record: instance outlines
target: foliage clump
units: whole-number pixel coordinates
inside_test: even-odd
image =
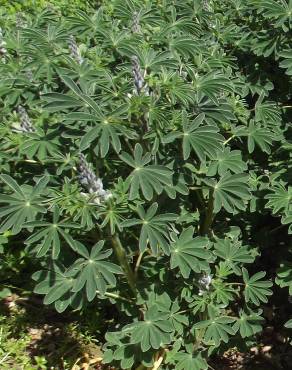
[[[54,8],[44,9],[36,18],[25,13],[23,22],[17,25],[13,16],[2,21],[1,66],[0,96],[2,105],[0,135],[2,151],[0,155],[2,194],[0,215],[4,249],[9,245],[9,238],[24,240],[26,252],[40,268],[34,272],[35,292],[44,296],[44,303],[54,306],[59,313],[67,309],[83,310],[90,304],[114,305],[120,316],[105,335],[104,362],[119,365],[123,369],[151,367],[157,369],[205,370],[209,356],[234,343],[243,343],[261,331],[264,320],[261,307],[273,293],[269,266],[257,265],[263,246],[257,235],[260,219],[275,217],[283,233],[291,232],[292,216],[291,190],[288,185],[291,154],[289,115],[291,96],[291,39],[292,3],[284,0],[168,1],[113,0],[102,2],[97,9],[84,12],[79,10],[67,17],[57,17]],[[277,262],[282,265],[275,283],[292,287],[291,265],[280,258]],[[267,224],[267,235],[274,234]]]

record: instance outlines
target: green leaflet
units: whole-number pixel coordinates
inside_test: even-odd
[[[20,146],[20,151],[24,154],[30,159],[35,157],[42,161],[50,157],[54,157],[59,152],[60,148],[60,143],[58,137],[58,130],[51,130],[45,134],[41,132],[38,134],[34,133],[30,134],[28,139]]]
[[[209,242],[207,238],[199,237],[193,238],[194,230],[191,226],[187,229],[183,230],[179,236],[172,234],[173,241],[170,246],[171,250],[171,257],[170,264],[172,269],[178,267],[181,273],[184,278],[188,278],[191,271],[198,272],[205,271],[209,270],[209,262],[212,256],[208,248],[210,247]]]
[[[258,12],[263,14],[263,16],[269,19],[273,19],[277,22],[275,22],[275,26],[278,27],[282,26],[282,27],[286,32],[287,28],[284,26],[286,21],[289,21],[290,18],[291,20],[292,4],[290,0],[289,3],[285,0],[279,3],[274,0],[264,0],[266,1],[253,0],[252,2],[255,6]]]
[[[205,329],[204,340],[206,343],[210,342],[216,346],[218,346],[221,341],[227,343],[230,335],[234,335],[235,333],[233,327],[229,325],[234,322],[235,318],[231,317],[227,317],[221,316],[223,317],[218,317],[208,320],[199,322],[193,326],[193,330],[200,329]]]
[[[196,79],[195,84],[195,86],[198,92],[205,95],[210,98],[210,99],[214,104],[218,105],[219,103],[217,96],[220,91],[233,92],[233,87],[232,83],[229,79],[224,76],[220,76],[219,74],[209,73]]]
[[[24,226],[25,222],[35,220],[37,214],[46,212],[46,208],[42,204],[44,200],[42,194],[49,180],[49,177],[42,177],[37,183],[34,188],[30,186],[24,186],[26,185],[19,186],[15,180],[8,175],[1,175],[0,179],[7,184],[9,188],[14,192],[10,195],[0,195],[0,202],[7,205],[0,210],[0,217],[3,221],[0,227],[0,232],[4,232],[11,229],[13,234],[17,234]]]
[[[292,189],[291,185],[286,188],[285,184],[279,184],[275,185],[272,189],[272,193],[267,194],[265,197],[268,201],[266,205],[267,208],[271,208],[274,214],[276,214],[280,211],[282,210],[286,213],[288,213],[290,208],[291,208],[292,194]]]
[[[206,370],[208,367],[206,360],[202,358],[201,354],[194,354],[183,352],[179,352],[173,357],[176,361],[176,365],[175,365],[177,370]]]
[[[215,158],[211,162],[208,168],[207,176],[214,176],[217,172],[221,176],[228,172],[231,172],[236,174],[241,173],[247,170],[247,164],[242,160],[241,153],[239,150],[230,151],[230,148],[224,148],[223,150],[216,153]]]
[[[182,132],[176,131],[167,135],[163,139],[163,143],[169,143],[173,142],[176,138],[182,138],[182,143],[183,153],[184,159],[188,159],[192,150],[193,150],[200,160],[201,161],[205,161],[206,155],[209,157],[214,157],[218,150],[222,149],[222,143],[223,137],[218,133],[219,129],[215,126],[205,125],[201,125],[205,118],[205,114],[201,114],[195,118],[192,122],[189,122],[186,112],[184,111],[182,115],[183,130]]]
[[[112,263],[104,260],[112,254],[111,250],[102,251],[104,243],[104,241],[100,241],[95,245],[93,246],[90,252],[81,244],[75,249],[82,257],[75,261],[75,263],[69,269],[76,274],[76,278],[72,287],[72,292],[78,292],[84,288],[85,290],[88,301],[92,301],[98,293],[102,295],[106,292],[107,286],[108,285],[115,288],[116,282],[115,274],[121,274],[122,272],[120,267]]]
[[[171,324],[168,320],[169,314],[159,312],[156,306],[153,306],[146,312],[144,317],[144,321],[139,321],[135,323],[128,325],[124,330],[131,332],[131,344],[139,343],[143,352],[147,351],[151,348],[158,349],[165,344],[170,343],[171,339],[171,334],[174,330]]]
[[[230,213],[235,213],[246,208],[246,203],[251,197],[249,188],[248,183],[248,176],[242,173],[240,174],[231,174],[227,172],[217,182],[213,180],[209,179],[205,179],[204,182],[213,189],[214,207],[214,213],[217,213],[223,208]]]
[[[40,231],[36,232],[32,235],[26,240],[26,244],[30,245],[33,244],[38,243],[34,250],[37,257],[42,257],[47,255],[49,250],[51,250],[51,254],[53,259],[57,259],[60,253],[62,238],[74,251],[75,247],[76,249],[74,240],[69,233],[67,229],[77,228],[80,226],[75,223],[71,223],[64,221],[60,221],[60,209],[56,206],[54,210],[52,223],[47,222],[43,221],[31,221],[24,224],[25,227],[33,229],[41,227]]]
[[[288,287],[289,295],[292,295],[292,263],[288,261],[285,261],[285,263],[282,263],[277,271],[277,275],[274,282],[282,288]]]
[[[269,131],[266,127],[262,127],[260,124],[256,124],[252,121],[251,120],[247,130],[248,144],[248,149],[249,153],[253,153],[255,149],[255,145],[258,145],[262,151],[266,152],[266,153],[270,154],[271,150],[270,147],[272,146],[272,142],[277,139],[277,138],[273,132]]]
[[[239,317],[233,326],[234,331],[237,332],[239,331],[242,338],[246,338],[251,336],[254,335],[262,330],[262,325],[265,321],[263,317],[259,316],[262,314],[262,309],[257,312],[251,312],[253,311],[245,312],[244,310],[240,310]]]
[[[128,186],[130,189],[129,194],[129,198],[132,199],[138,198],[141,191],[143,195],[148,201],[152,199],[154,193],[161,194],[165,185],[172,185],[172,176],[173,172],[166,167],[159,165],[147,165],[151,160],[151,153],[146,153],[143,157],[143,150],[141,144],[136,144],[134,152],[134,157],[132,157],[127,153],[123,152],[120,157],[124,162],[134,169],[131,173],[127,179]]]
[[[281,62],[280,65],[280,67],[287,69],[286,72],[287,75],[292,75],[292,51],[290,50],[284,50],[284,51],[280,53],[280,56],[284,58]]]
[[[239,267],[241,263],[251,263],[254,261],[255,257],[252,256],[250,252],[246,246],[242,246],[240,242],[231,240],[226,238],[227,239],[218,239],[214,245],[215,249],[215,254],[224,260],[228,266],[230,268],[238,275],[242,274],[241,273],[240,267]]]
[[[123,227],[128,227],[136,225],[142,225],[140,233],[139,244],[140,251],[143,252],[146,250],[148,243],[150,246],[153,254],[156,255],[161,248],[164,253],[169,254],[169,242],[170,222],[175,220],[178,215],[169,213],[167,214],[156,214],[158,207],[158,203],[153,203],[146,212],[141,205],[137,207],[137,212],[140,218],[141,219],[132,219],[124,221],[122,224]]]
[[[271,127],[280,125],[281,121],[281,116],[280,111],[276,104],[274,102],[270,101],[263,101],[264,97],[263,93],[256,102],[255,109],[255,121],[258,122],[258,121],[263,122],[266,126],[267,127]]]
[[[267,303],[268,299],[268,296],[272,295],[272,289],[268,289],[273,285],[271,281],[261,280],[266,274],[266,273],[262,271],[255,274],[250,278],[247,271],[244,267],[242,270],[244,283],[245,283],[245,288],[244,293],[246,302],[251,302],[258,306],[262,302]]]
[[[76,308],[76,309],[83,305],[82,298],[74,293],[72,294],[71,292],[74,281],[72,272],[68,271],[63,265],[58,262],[55,262],[45,266],[44,270],[39,271],[33,274],[32,278],[39,283],[35,286],[34,293],[45,295],[44,302],[46,304],[50,304],[54,303],[55,308],[59,312],[63,312],[70,305]]]

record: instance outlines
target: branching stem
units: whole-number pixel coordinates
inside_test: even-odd
[[[135,297],[137,295],[135,279],[135,276],[128,262],[128,261],[125,250],[123,247],[119,237],[116,233],[111,238],[111,242],[117,258],[126,276],[129,285]]]

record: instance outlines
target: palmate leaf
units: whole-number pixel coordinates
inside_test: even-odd
[[[195,104],[196,100],[196,93],[193,87],[190,83],[185,82],[176,72],[171,72],[162,70],[161,77],[162,83],[161,90],[164,94],[170,98],[173,104],[180,103],[184,106],[188,107],[192,104]]]
[[[114,235],[116,231],[116,229],[121,230],[122,230],[122,223],[125,219],[126,218],[122,215],[126,213],[127,213],[127,204],[124,202],[118,203],[120,202],[112,202],[110,198],[109,201],[101,204],[99,208],[98,214],[103,220],[100,226],[102,228],[106,227],[108,224],[109,228],[110,226],[111,234]]]
[[[61,111],[66,110],[70,108],[75,108],[73,109],[79,108],[85,106],[85,103],[74,97],[73,96],[60,93],[45,93],[47,94],[42,94],[42,99],[48,102],[45,106],[45,109],[50,112]]]
[[[229,306],[227,305],[235,299],[235,296],[238,296],[238,291],[234,286],[230,285],[229,285],[220,279],[215,279],[212,283],[212,292],[210,293],[214,304],[222,304],[225,306]],[[222,272],[222,263],[220,266]],[[206,291],[207,293],[208,295],[208,291]]]
[[[241,309],[239,313],[239,317],[235,323],[234,322],[233,328],[235,332],[239,332],[242,338],[246,338],[251,336],[254,335],[262,330],[262,325],[265,321],[263,317],[259,316],[262,314],[262,309],[257,312],[253,312],[249,310],[249,312],[245,312],[245,311]]]
[[[122,271],[120,267],[106,260],[112,253],[112,250],[102,251],[104,245],[104,241],[100,241],[93,246],[89,253],[87,249],[83,244],[79,243],[75,251],[83,257],[79,259],[70,267],[70,271],[75,271],[76,274],[75,281],[72,288],[72,292],[78,292],[85,288],[85,290],[88,301],[92,301],[97,294],[104,294],[108,285],[115,288],[116,282],[115,274],[122,274]]]
[[[202,313],[207,311],[207,307],[210,305],[210,301],[209,296],[205,295],[201,295],[203,296],[196,296],[194,300],[190,305],[189,307],[192,308],[192,311],[195,316],[198,313]]]
[[[189,321],[187,316],[181,311],[180,306],[178,300],[173,301],[165,291],[163,294],[158,294],[151,292],[146,303],[148,307],[155,305],[157,306],[159,311],[164,312],[169,314],[169,320],[174,328],[178,334],[183,334],[183,328],[188,325]]]
[[[169,230],[170,228],[169,223],[175,221],[178,215],[169,213],[161,214],[156,214],[158,207],[158,203],[153,203],[145,213],[144,209],[140,204],[137,208],[137,212],[140,218],[141,219],[132,219],[124,221],[122,224],[123,227],[128,227],[136,225],[142,225],[140,234],[139,243],[139,248],[141,252],[144,252],[149,244],[154,255],[157,255],[159,250],[162,249],[164,253],[169,254]]]
[[[183,56],[185,58],[191,57],[200,53],[200,49],[201,45],[197,40],[192,37],[188,35],[180,35],[182,36],[177,36],[171,39],[169,43],[169,47],[172,53],[175,55]]]
[[[265,127],[262,127],[259,123],[255,123],[251,120],[247,129],[246,134],[243,135],[248,137],[248,149],[249,153],[253,153],[255,149],[255,145],[259,146],[260,149],[268,154],[270,154],[271,150],[270,147],[272,146],[272,142],[276,140],[277,140],[277,138],[274,133],[269,130]]]
[[[215,105],[219,104],[218,98],[217,98],[220,92],[224,91],[232,93],[234,89],[231,81],[227,78],[221,75],[217,75],[212,72],[207,74],[199,77],[194,81],[194,85],[199,94],[207,96]]]
[[[69,182],[69,179],[65,177],[64,182],[62,189],[54,189],[53,204],[57,204],[60,208],[62,212],[66,211],[73,219],[73,223],[79,223],[79,227],[86,229],[84,230],[92,229],[98,217],[96,210],[96,204],[88,204],[88,198],[80,193],[80,188],[78,184]]]
[[[286,70],[286,74],[290,76],[291,74],[292,76],[292,50],[288,49],[290,50],[286,50],[280,53],[279,55],[285,59],[280,62],[280,67],[285,68]]]
[[[170,309],[170,317],[169,319],[172,325],[176,331],[177,333],[182,335],[184,327],[188,326],[189,322],[188,317],[182,313],[181,312],[179,304],[178,304],[176,300],[171,306]]]
[[[283,288],[287,287],[289,291],[289,295],[292,296],[292,263],[287,261],[283,262],[285,263],[282,263],[277,271],[277,275],[275,279],[275,283],[281,287],[282,288]]]
[[[142,352],[146,352],[151,348],[158,349],[164,345],[170,343],[171,339],[171,334],[174,330],[174,329],[168,319],[170,314],[168,313],[159,312],[157,306],[151,306],[146,312],[144,316],[144,321],[138,321],[126,326],[123,330],[130,331],[131,335],[130,342],[133,344],[140,344]]]
[[[271,208],[272,210],[273,214],[277,214],[279,211],[283,211],[286,213],[288,213],[291,206],[292,198],[292,186],[288,186],[286,189],[285,183],[281,183],[277,184],[271,189],[273,192],[266,195],[264,199],[268,199],[268,201],[266,205],[267,208]]]
[[[239,265],[243,263],[253,263],[255,258],[248,249],[247,246],[242,246],[240,242],[236,241],[232,241],[227,238],[223,239],[218,239],[214,245],[215,249],[214,253],[225,261],[230,268],[239,276],[241,272]]]
[[[105,123],[96,126],[90,129],[86,133],[82,138],[80,144],[80,149],[83,150],[87,148],[90,144],[92,142],[98,138],[99,148],[96,145],[95,150],[96,153],[100,152],[101,158],[105,157],[109,150],[110,144],[111,144],[116,152],[120,152],[121,148],[121,143],[119,137],[119,129],[118,125],[114,125],[105,120]]]
[[[235,174],[225,173],[217,183],[214,179],[205,179],[204,182],[213,189],[214,207],[214,213],[218,213],[222,207],[228,212],[233,214],[237,212],[246,208],[246,203],[251,197],[249,189],[248,180],[248,176],[242,173],[240,174]]]
[[[32,275],[32,279],[38,283],[35,287],[34,292],[38,294],[45,295],[44,304],[53,304],[58,312],[63,312],[70,305],[76,309],[80,309],[83,304],[83,297],[78,293],[73,293],[71,292],[73,285],[75,272],[70,271],[63,266],[60,262],[56,261],[52,263],[44,263],[44,270],[38,271]]]
[[[183,154],[185,160],[189,158],[191,151],[193,150],[202,163],[204,160],[205,162],[206,156],[210,158],[215,157],[218,150],[222,149],[223,136],[218,133],[219,129],[215,126],[207,125],[202,125],[205,118],[204,114],[198,115],[191,123],[188,119],[186,112],[185,111],[182,113],[182,117],[183,129],[181,133],[177,131],[170,133],[163,138],[163,143],[170,143],[179,138],[182,138],[182,142]]]
[[[209,263],[212,258],[212,253],[207,249],[210,247],[210,243],[207,238],[203,237],[193,237],[194,231],[193,226],[183,230],[181,234],[178,237],[176,234],[172,234],[173,241],[170,246],[171,250],[171,259],[170,261],[171,269],[178,267],[181,273],[184,278],[188,278],[191,271],[198,272],[205,271],[209,270]]]
[[[258,306],[261,302],[268,303],[268,296],[272,295],[272,289],[268,289],[273,285],[271,281],[264,280],[260,280],[267,274],[262,271],[255,274],[250,278],[248,272],[244,267],[242,270],[243,278],[245,285],[244,294],[246,302],[251,302]]]
[[[148,200],[151,200],[153,197],[153,193],[161,194],[163,190],[165,185],[172,186],[172,178],[173,172],[168,168],[164,166],[158,165],[147,165],[151,160],[151,153],[146,153],[143,157],[143,150],[141,144],[136,144],[134,151],[134,158],[129,155],[128,153],[124,152],[120,155],[120,158],[131,167],[134,169],[128,177],[126,181],[129,189],[130,187],[129,197],[130,201],[139,197],[139,193],[142,192],[143,196]]]
[[[75,243],[73,239],[66,229],[79,228],[79,224],[66,222],[60,220],[60,213],[59,208],[55,206],[53,215],[53,219],[51,223],[44,221],[34,221],[26,222],[24,226],[30,229],[41,228],[39,231],[35,232],[27,239],[25,243],[29,245],[40,242],[34,249],[37,257],[42,257],[46,255],[51,249],[51,254],[53,259],[57,259],[59,255],[61,247],[61,242],[62,238],[72,249],[75,249]]]
[[[60,77],[65,84],[70,90],[72,92],[73,96],[66,94],[55,93],[51,93],[43,94],[42,98],[50,102],[44,107],[50,111],[65,110],[68,108],[78,108],[83,107],[90,110],[97,118],[102,118],[102,114],[99,105],[90,96],[83,92],[79,86],[69,77],[65,75],[60,75]],[[78,113],[80,114],[78,119],[82,119],[82,113],[83,112],[72,112],[72,115]],[[88,114],[87,119],[90,120],[90,116],[87,111],[83,113],[84,114]]]
[[[281,218],[281,223],[284,225],[289,225],[288,230],[288,234],[292,234],[292,206],[291,209],[287,212],[289,213]]]
[[[208,168],[207,176],[214,176],[217,172],[221,176],[228,172],[231,172],[236,174],[241,173],[247,170],[247,165],[242,159],[241,153],[239,150],[235,150],[231,151],[228,147],[222,150],[217,152],[215,158],[211,162]]]
[[[205,333],[203,338],[205,343],[212,343],[216,346],[220,346],[219,345],[221,341],[227,343],[229,339],[229,335],[234,335],[235,333],[234,329],[230,324],[234,322],[237,319],[232,317],[226,316],[220,316],[222,317],[217,317],[207,320],[199,322],[193,326],[193,329],[206,329]]]
[[[177,67],[177,60],[171,57],[173,56],[169,52],[165,52],[159,53],[152,49],[142,49],[141,51],[139,50],[135,50],[135,54],[139,59],[141,66],[144,70],[151,71],[157,71],[161,70],[162,67],[170,69],[176,69]]]
[[[153,365],[153,360],[151,351],[144,353],[142,352],[140,347],[136,344],[132,344],[124,343],[117,338],[112,338],[115,333],[111,333],[107,332],[106,337],[107,343],[110,342],[114,344],[116,348],[116,350],[109,349],[105,349],[103,353],[103,358],[102,363],[104,364],[109,363],[107,364],[112,364],[114,360],[120,361],[120,368],[125,369],[131,369],[135,363],[141,363],[143,360],[143,364],[151,366]]]
[[[15,180],[8,175],[2,174],[0,178],[13,192],[11,195],[0,194],[0,204],[8,204],[0,209],[0,218],[3,220],[0,227],[0,232],[4,232],[11,229],[13,234],[17,234],[24,226],[27,221],[34,221],[38,213],[46,213],[46,209],[43,205],[44,200],[41,195],[45,189],[49,179],[48,177],[43,177],[39,179],[35,186],[23,185],[19,186]]]
[[[219,100],[219,106],[214,104],[210,99],[202,96],[198,98],[198,106],[201,112],[205,114],[206,118],[206,122],[211,124],[211,122],[222,123],[220,122],[224,121],[228,122],[236,120],[236,118],[233,111],[231,106],[228,104],[226,104],[225,100]]]
[[[257,9],[258,13],[262,13],[264,17],[269,18],[276,19],[275,26],[282,26],[285,22],[289,20],[291,21],[292,15],[292,4],[291,0],[282,0],[278,2],[274,0],[252,0],[251,3],[255,5]]]
[[[256,38],[253,40],[252,49],[253,53],[258,56],[262,56],[266,58],[270,56],[274,53],[276,54],[279,49],[281,44],[281,40],[277,34],[273,35],[269,34],[269,36],[266,35],[268,34],[264,31],[258,33]]]
[[[175,365],[175,369],[180,370],[204,370],[208,369],[208,365],[205,359],[203,359],[201,354],[199,353],[194,354],[180,351],[174,355]]]
[[[120,135],[123,134],[128,138],[136,137],[134,133],[122,126],[122,118],[128,108],[127,105],[123,105],[110,113],[112,114],[100,113],[99,115],[77,112],[67,114],[66,120],[74,120],[78,121],[81,120],[87,122],[91,121],[95,122],[95,126],[88,129],[80,141],[80,150],[82,151],[88,148],[92,142],[97,140],[97,144],[94,149],[97,154],[100,153],[101,157],[106,157],[111,145],[116,152],[119,153],[121,149]]]
[[[50,130],[49,132],[40,134],[32,133],[28,135],[28,139],[20,146],[20,152],[25,155],[30,159],[35,157],[42,161],[46,159],[50,156],[54,157],[58,152],[59,147],[60,143],[58,139],[59,135],[59,130]]]
[[[287,328],[290,328],[291,330],[292,326],[292,319],[291,319],[287,321],[284,326]]]
[[[264,96],[264,94],[261,94],[255,105],[255,121],[257,122],[261,121],[262,122],[268,127],[272,125],[279,126],[281,122],[281,113],[279,109],[275,103],[271,101],[267,101],[263,102]]]

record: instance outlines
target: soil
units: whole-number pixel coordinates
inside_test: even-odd
[[[20,330],[24,330],[28,333],[30,340],[26,350],[32,359],[35,356],[45,356],[50,370],[65,370],[64,359],[71,359],[71,370],[119,370],[109,366],[104,366],[101,364],[102,356],[101,346],[93,342],[87,343],[85,342],[68,329],[68,325],[72,323],[73,317],[69,315],[59,315],[54,311],[42,306],[41,302],[34,298],[30,301],[26,301],[15,295],[8,297],[3,301],[1,306],[6,310],[6,315],[16,315],[20,311],[24,312],[26,316],[25,327],[22,325]],[[292,346],[283,335],[270,326],[265,328],[265,330],[258,338],[258,345],[251,348],[244,353],[235,348],[230,349],[220,356],[213,357],[209,363],[210,369],[217,370],[285,370],[292,369]],[[34,308],[38,303],[38,309],[42,312],[35,313]]]

